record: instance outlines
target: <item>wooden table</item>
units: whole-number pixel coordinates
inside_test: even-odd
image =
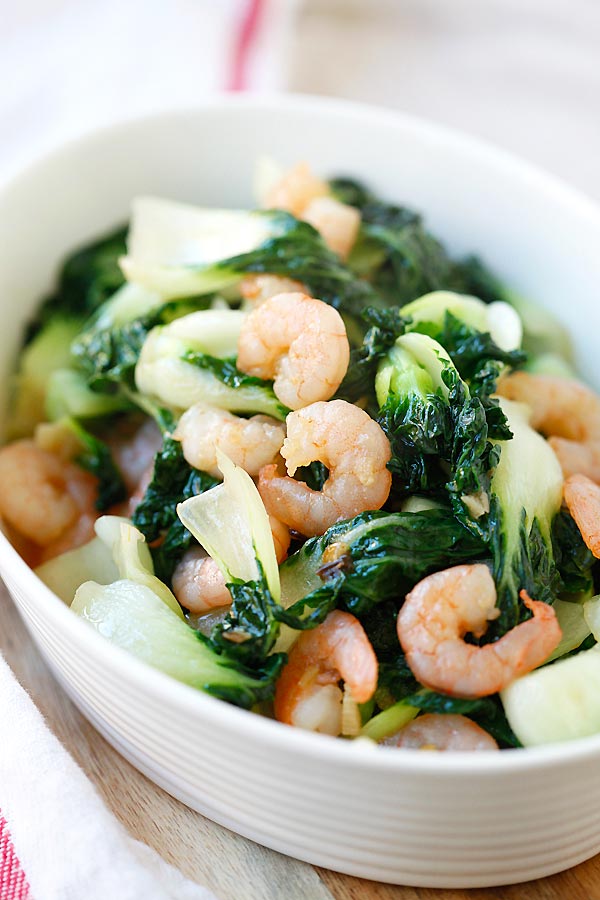
[[[80,714],[55,682],[38,654],[5,590],[0,583],[0,650],[24,687],[28,690],[51,728],[94,784],[108,806],[133,836],[157,850],[165,860],[179,867],[186,875],[211,888],[220,900],[360,900],[524,900],[600,900],[600,856],[565,873],[524,885],[491,889],[438,891],[429,889],[390,886],[342,875],[290,859],[238,836],[192,811],[154,785],[117,754]]]

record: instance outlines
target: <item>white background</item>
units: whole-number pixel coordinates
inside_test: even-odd
[[[352,97],[404,109],[479,134],[544,166],[600,200],[600,0],[268,0],[253,59],[252,85]],[[233,38],[245,0],[0,0],[0,172],[15,168],[47,145],[125,114],[148,111],[170,105],[189,106],[206,93],[226,83]]]

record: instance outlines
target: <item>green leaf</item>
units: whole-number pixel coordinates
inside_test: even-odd
[[[238,660],[216,651],[203,636],[192,629],[180,618],[147,586],[123,579],[105,586],[88,581],[78,589],[72,609],[109,640],[149,664],[179,681],[242,707],[248,708],[273,696],[275,680],[282,664],[282,658],[270,658],[262,668],[252,671],[245,669]]]
[[[552,524],[561,507],[563,475],[555,455],[545,439],[531,428],[521,406],[502,399],[502,406],[513,434],[512,440],[500,443],[501,453],[490,486],[489,534],[500,615],[489,627],[485,640],[498,638],[528,614],[519,597],[519,592],[524,588],[533,599],[551,603],[561,588],[561,578],[556,566],[552,541]]]
[[[310,615],[310,620],[316,624],[333,608],[330,604],[341,605],[361,618],[376,606],[390,599],[400,604],[414,584],[431,572],[461,562],[479,558],[486,552],[485,545],[462,526],[447,507],[412,513],[365,512],[352,519],[334,525],[322,536],[310,539],[280,567],[283,606],[296,616]],[[301,627],[296,622],[289,621],[293,628]],[[395,635],[394,626],[390,634]]]
[[[83,448],[75,460],[80,466],[98,479],[98,493],[95,506],[99,511],[104,512],[115,504],[126,499],[127,492],[123,477],[115,462],[107,445],[99,438],[86,429],[81,423],[74,419],[64,420],[76,436]]]
[[[596,559],[586,545],[576,524],[570,515],[566,510],[561,510],[555,517],[552,527],[552,545],[556,566],[561,578],[563,591],[574,594],[581,593],[587,593],[593,590],[594,583],[593,576],[593,568],[596,563]]]
[[[411,329],[428,335],[440,343],[448,353],[461,377],[468,384],[471,394],[486,399],[495,392],[497,380],[505,365],[512,369],[521,367],[527,362],[527,355],[519,350],[503,351],[495,342],[489,332],[482,332],[462,321],[450,312],[446,312],[442,326],[431,322],[420,322]]]
[[[155,457],[153,475],[142,500],[134,512],[132,518],[134,524],[150,543],[162,538],[160,545],[152,550],[156,574],[163,582],[170,583],[174,567],[192,543],[192,536],[178,518],[176,508],[180,502],[214,487],[219,482],[207,474],[191,467],[184,458],[181,443],[165,435],[162,449]]]
[[[86,245],[72,254],[66,259],[60,272],[56,291],[42,303],[34,320],[29,326],[27,340],[31,339],[44,325],[58,313],[83,319],[89,316],[125,282],[118,261],[125,252],[126,228],[120,227],[114,231]]]
[[[359,182],[346,178],[335,178],[330,183],[333,193],[340,200],[359,209],[362,223],[358,239],[350,255],[348,265],[360,275],[369,279],[388,304],[403,305],[427,293],[440,289],[452,290],[477,296],[486,302],[504,298],[497,281],[478,259],[471,257],[462,262],[453,261],[443,246],[425,227],[421,216],[411,209],[382,201]]]
[[[113,390],[115,384],[123,384],[130,389],[134,389],[134,371],[144,343],[150,331],[158,325],[163,325],[196,311],[206,309],[210,304],[212,296],[188,299],[184,301],[157,302],[148,294],[148,310],[142,313],[139,308],[131,311],[133,318],[129,320],[119,317],[118,322],[101,310],[96,317],[89,321],[72,345],[72,353],[90,385],[97,390]]]
[[[407,323],[396,306],[385,310],[368,306],[362,313],[362,318],[369,327],[365,335],[361,346],[351,350],[350,360],[347,372],[335,396],[353,403],[365,397],[376,409],[375,390],[375,378],[379,361],[393,345],[398,337],[404,333]]]
[[[210,373],[217,379],[229,388],[236,390],[247,388],[259,388],[264,395],[262,405],[266,407],[271,404],[278,419],[284,420],[289,412],[288,408],[278,401],[274,393],[272,383],[242,372],[236,366],[236,356],[222,359],[204,353],[189,351],[182,355],[182,360]]]
[[[233,599],[230,610],[224,620],[216,625],[210,636],[210,645],[218,651],[226,653],[249,669],[260,668],[271,654],[279,634],[280,625],[275,613],[280,608],[270,591],[259,563],[259,579],[247,582],[235,582],[227,584]],[[271,659],[281,667],[285,661],[285,654],[274,654]]]

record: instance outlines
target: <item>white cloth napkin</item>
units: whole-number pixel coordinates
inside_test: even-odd
[[[64,140],[131,115],[142,115],[168,108],[191,108],[206,94],[231,87],[236,54],[244,53],[244,81],[237,89],[270,91],[284,88],[293,17],[299,0],[119,0],[22,0],[16,3],[3,3],[0,49],[0,177]],[[241,31],[246,36],[240,49]]]
[[[30,698],[17,682],[6,662],[0,656],[0,689],[2,724],[0,747],[0,807],[9,827],[15,852],[29,884],[33,900],[204,900],[216,900],[210,891],[184,878],[178,870],[167,864],[150,848],[132,839],[108,810],[85,775],[51,732]]]

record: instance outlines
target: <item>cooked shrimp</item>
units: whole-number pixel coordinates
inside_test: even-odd
[[[301,217],[304,210],[311,201],[318,197],[323,197],[329,195],[329,188],[327,184],[312,173],[307,163],[301,162],[296,165],[271,187],[265,196],[262,205],[267,208],[287,210],[297,217]]]
[[[276,465],[267,466],[260,471],[258,487],[267,509],[292,528],[305,536],[319,535],[336,522],[367,510],[379,509],[387,500],[391,485],[391,474],[386,466],[391,456],[390,444],[382,429],[365,411],[343,400],[315,403],[287,416],[287,433],[281,452],[286,461],[288,475],[292,477],[298,468],[319,460],[330,470],[322,491],[312,490],[304,483],[278,473]]]
[[[314,731],[335,735],[341,734],[343,693],[337,683],[343,681],[357,703],[364,703],[370,699],[377,685],[378,661],[361,623],[351,614],[337,610],[330,613],[322,624],[312,630],[303,632],[290,651],[288,661],[281,674],[276,687],[274,702],[275,717],[281,722]]]
[[[251,312],[243,323],[238,345],[237,367],[250,375],[265,379],[274,379],[274,391],[279,400],[291,409],[297,409],[319,400],[327,400],[335,393],[347,371],[349,360],[349,344],[343,320],[337,311],[323,302],[300,293],[291,293],[274,296]]]
[[[273,515],[269,515],[269,520],[275,549],[276,561],[280,564],[286,559],[291,540],[290,530],[287,525]]]
[[[404,727],[396,734],[382,741],[382,745],[423,750],[446,751],[468,751],[499,750],[498,744],[487,732],[466,716],[454,714],[425,714],[417,718]]]
[[[127,499],[123,502],[115,505],[111,507],[110,514],[123,516],[128,518],[132,517],[138,506],[142,501],[149,485],[152,480],[154,472],[154,462],[152,462],[141,474],[137,483]]]
[[[243,298],[253,308],[257,307],[272,297],[282,293],[306,293],[306,288],[299,282],[286,277],[268,274],[250,274],[243,279],[240,285],[240,291]]]
[[[195,614],[203,614],[213,609],[230,605],[233,599],[226,585],[225,578],[217,564],[200,546],[195,546],[186,552],[176,567],[172,579],[173,592],[180,604]],[[269,517],[273,537],[277,562],[281,563],[286,557],[291,539],[289,529],[274,517]]]
[[[321,235],[328,247],[343,259],[347,258],[356,240],[360,226],[361,218],[359,211],[355,208],[339,201],[332,197],[326,196],[313,199],[304,209],[302,215],[303,220],[311,224]]]
[[[328,246],[343,258],[348,255],[356,239],[360,223],[360,213],[354,208],[333,198],[327,183],[316,177],[306,163],[299,163],[286,173],[266,194],[263,205],[272,208],[283,209],[308,222],[319,232]]]
[[[41,421],[35,428],[33,440],[37,447],[57,457],[63,461],[71,462],[81,451],[81,442],[72,429],[60,421],[50,423]]]
[[[531,426],[547,436],[559,460],[565,476],[582,473],[600,483],[600,397],[591,389],[575,380],[543,375],[536,375],[524,372],[517,372],[503,378],[498,385],[498,393],[507,398],[528,404],[532,411]]]
[[[571,515],[575,521],[586,545],[596,558],[600,558],[600,486],[583,475],[573,475],[566,479],[563,490],[565,503]]]
[[[481,646],[466,643],[463,639],[468,632],[479,638],[486,632],[488,622],[497,617],[495,584],[488,568],[482,564],[457,566],[431,575],[419,582],[407,596],[398,616],[397,625],[398,636],[413,674],[424,685],[442,693],[468,698],[476,698],[498,692],[513,680],[540,665],[557,646],[561,638],[561,631],[553,608],[542,602],[531,600],[523,590],[520,597],[533,614],[532,618],[514,627],[496,642]]]
[[[108,441],[115,462],[123,477],[126,486],[129,492],[138,491],[140,484],[147,476],[148,471],[152,468],[155,455],[161,448],[163,440],[159,429],[153,419],[146,419],[132,434],[124,436],[117,434]]]
[[[173,434],[173,438],[181,442],[184,456],[189,464],[218,478],[222,476],[216,460],[217,448],[225,453],[229,458],[252,476],[256,476],[263,466],[273,462],[278,455],[285,436],[285,425],[266,415],[256,415],[246,419],[224,410],[207,407],[199,402],[184,412]]]
[[[47,547],[65,536],[73,528],[72,540],[77,540],[80,532],[78,520],[84,513],[95,519],[96,515],[93,510],[97,488],[96,481],[91,475],[72,463],[67,462],[39,447],[32,440],[21,440],[0,449],[0,515],[6,519],[14,529],[41,547]]]
[[[172,576],[172,589],[179,603],[193,613],[198,614],[205,613],[214,608],[230,605],[232,601],[231,595],[226,586],[225,579],[216,562],[199,546],[194,546],[187,551],[177,565]]]
[[[69,528],[55,541],[42,548],[38,560],[38,564],[44,563],[60,555],[90,542],[95,536],[94,526],[99,514],[93,507],[80,513],[74,524]],[[92,487],[92,496],[96,497],[97,487],[94,483]]]
[[[131,517],[140,503],[153,476],[155,455],[162,448],[163,438],[159,429],[154,420],[147,419],[132,430],[132,423],[127,421],[118,424],[114,432],[106,440],[117,466],[122,475],[128,495],[126,500],[111,507],[110,514]]]
[[[579,474],[586,476],[597,484],[600,484],[600,441],[585,443],[581,443],[564,439],[559,437],[550,437],[548,441],[557,457],[565,478]]]

